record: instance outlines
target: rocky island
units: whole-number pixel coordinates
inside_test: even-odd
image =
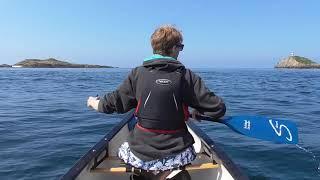
[[[32,68],[113,68],[110,66],[92,65],[86,64],[75,64],[63,61],[58,60],[53,58],[49,58],[49,59],[42,60],[38,59],[27,59],[17,63],[12,66],[13,67]]]
[[[5,67],[13,67],[11,65],[5,64],[0,64],[0,68]]]
[[[295,68],[299,69],[310,68],[320,68],[320,64],[317,63],[307,58],[299,56],[294,56],[292,53],[292,55],[286,58],[279,61],[275,66],[275,68]]]

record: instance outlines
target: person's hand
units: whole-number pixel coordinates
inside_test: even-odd
[[[201,116],[202,114],[198,111],[195,109],[193,109],[191,113],[192,119],[194,119],[198,121],[199,122],[202,120],[200,119],[196,116]]]
[[[98,106],[100,99],[99,101],[99,97],[94,97],[90,96],[87,101],[87,107],[89,107],[97,111],[98,111]]]

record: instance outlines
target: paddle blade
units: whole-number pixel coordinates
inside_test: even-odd
[[[298,144],[298,132],[296,124],[293,122],[288,120],[276,119],[258,116],[230,116],[217,121],[224,124],[231,128],[235,131],[247,136],[260,139],[271,141],[278,143],[293,144]]]

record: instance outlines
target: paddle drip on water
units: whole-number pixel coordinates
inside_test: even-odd
[[[296,143],[296,147],[297,147],[302,150],[306,152],[307,153],[312,155],[313,159],[316,163],[317,165],[318,163],[317,172],[319,177],[320,175],[320,163],[316,155],[311,151],[297,144]]]

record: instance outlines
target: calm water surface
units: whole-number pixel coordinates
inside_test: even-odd
[[[116,124],[121,120],[122,115],[106,115],[89,110],[86,106],[86,100],[88,96],[102,95],[115,89],[129,73],[130,69],[21,69],[1,68],[0,75],[0,179],[58,179],[84,154]],[[320,70],[287,70],[265,69],[194,69],[206,83],[208,87],[218,95],[223,97],[227,105],[227,115],[262,115],[277,118],[284,118],[292,120],[299,126],[300,140],[299,146],[275,144],[239,135],[223,125],[210,122],[202,122],[198,125],[207,132],[210,137],[220,145],[241,169],[249,175],[251,179],[320,179],[319,165],[320,149]]]

